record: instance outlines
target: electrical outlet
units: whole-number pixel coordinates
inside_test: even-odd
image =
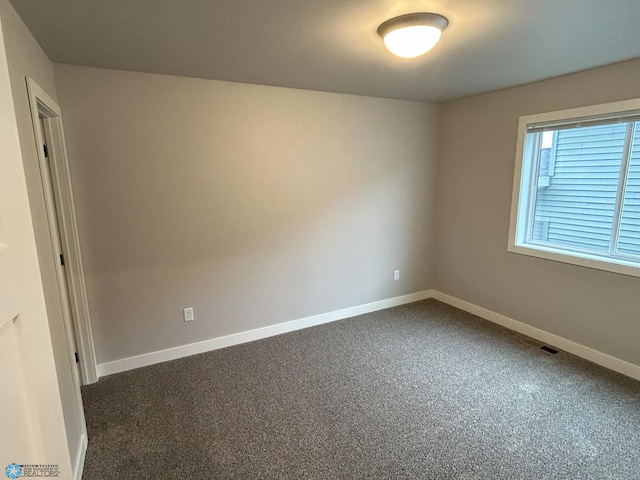
[[[399,280],[400,276],[400,270],[394,270],[394,281],[395,281]]]
[[[191,307],[187,308],[184,308],[183,311],[183,317],[185,322],[193,321],[194,319],[194,309]]]

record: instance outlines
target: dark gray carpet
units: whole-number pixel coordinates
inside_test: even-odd
[[[525,343],[524,337],[433,300],[429,300],[108,377],[83,389],[89,438],[84,479],[119,479],[594,479],[640,479],[640,383],[563,352],[553,356]]]

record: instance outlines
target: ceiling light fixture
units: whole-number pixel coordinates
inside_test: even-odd
[[[414,13],[393,18],[380,25],[377,32],[383,39],[386,47],[394,54],[403,58],[413,58],[422,55],[431,49],[439,41],[442,31],[448,26],[448,20],[443,16],[431,13]]]

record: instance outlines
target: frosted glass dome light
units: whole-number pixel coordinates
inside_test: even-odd
[[[416,13],[396,17],[385,22],[378,28],[377,32],[383,39],[386,47],[394,54],[403,58],[413,58],[422,55],[430,50],[439,41],[442,31],[448,26],[448,20],[441,15],[429,13]]]

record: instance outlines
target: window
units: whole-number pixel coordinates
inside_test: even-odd
[[[509,245],[509,251],[637,276],[640,276],[640,99],[629,101],[524,117],[520,118]]]

